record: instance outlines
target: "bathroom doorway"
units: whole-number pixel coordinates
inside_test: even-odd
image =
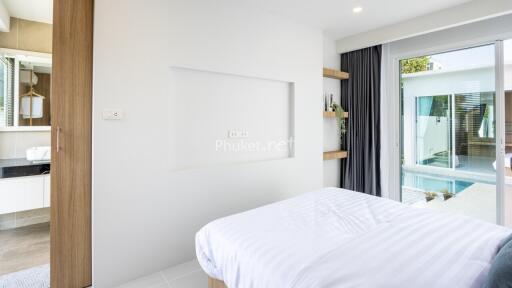
[[[30,1],[2,0],[0,4],[1,11],[7,11],[8,16],[2,17],[0,28],[0,287],[16,287],[16,282],[22,279],[24,283],[31,283],[43,285],[50,283],[50,208],[51,142],[52,62],[52,36],[53,24],[51,0],[40,1],[39,6]]]
[[[91,269],[91,158],[92,48],[93,0],[42,0],[32,1],[2,0],[0,6],[10,14],[0,20],[0,288],[17,287],[20,280],[29,287],[76,288],[90,286],[92,282]]]

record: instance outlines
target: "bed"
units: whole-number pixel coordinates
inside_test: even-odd
[[[196,235],[196,254],[201,267],[209,275],[209,287],[252,288],[277,287],[281,288],[350,287],[481,287],[499,244],[512,231],[503,227],[464,217],[406,206],[397,202],[338,188],[325,188],[286,200],[213,221],[202,228]]]

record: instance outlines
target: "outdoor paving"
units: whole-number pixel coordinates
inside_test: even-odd
[[[464,190],[456,194],[456,196],[444,201],[442,195],[441,196],[431,201],[427,202],[424,200],[415,203],[411,206],[429,208],[451,213],[455,213],[477,218],[492,223],[496,223],[496,189],[495,185],[479,183],[475,183]]]

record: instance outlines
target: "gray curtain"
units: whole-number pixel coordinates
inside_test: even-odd
[[[341,178],[341,187],[381,197],[380,160],[380,92],[381,70],[381,45],[341,54],[341,70],[351,73],[349,80],[341,81],[341,103],[344,109],[350,113],[347,124],[347,131],[341,148],[349,151],[347,159],[342,161]]]

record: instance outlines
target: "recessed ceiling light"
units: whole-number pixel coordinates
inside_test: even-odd
[[[355,7],[353,9],[353,13],[357,14],[362,12],[363,10],[364,9],[360,6]]]

